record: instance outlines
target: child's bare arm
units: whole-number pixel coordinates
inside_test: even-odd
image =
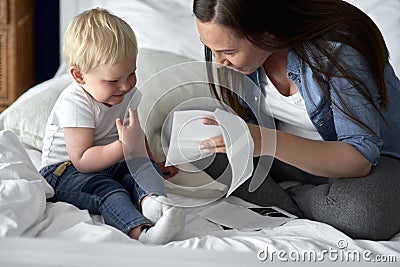
[[[118,140],[107,145],[101,146],[94,146],[94,129],[90,128],[81,128],[69,127],[64,129],[64,136],[66,143],[67,151],[74,166],[81,172],[93,172],[102,170],[110,166],[123,159],[122,143]]]

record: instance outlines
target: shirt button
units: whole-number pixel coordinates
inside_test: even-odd
[[[301,83],[301,79],[296,80],[299,82],[297,83]]]
[[[253,98],[257,101],[258,99],[258,97]]]

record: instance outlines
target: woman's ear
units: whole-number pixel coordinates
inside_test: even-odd
[[[70,73],[73,78],[77,83],[83,85],[81,84],[85,84],[85,82],[83,74],[78,67],[74,66],[73,65],[70,69]]]

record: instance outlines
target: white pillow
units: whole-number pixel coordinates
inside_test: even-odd
[[[0,115],[0,129],[10,129],[16,133],[24,144],[41,151],[43,144],[43,138],[46,124],[48,117],[55,102],[61,92],[71,81],[70,75],[66,74],[46,81],[30,89],[15,102],[3,112]]]
[[[165,160],[165,152],[162,148],[161,132],[167,117],[174,108],[186,101],[194,101],[199,97],[212,97],[207,83],[200,82],[196,83],[190,83],[193,81],[207,81],[204,64],[200,62],[194,62],[188,58],[170,53],[155,50],[145,49],[141,49],[138,56],[138,68],[137,73],[138,81],[137,86],[142,94],[142,99],[138,108],[141,125],[145,130],[149,143],[153,155],[157,161],[161,161]]]

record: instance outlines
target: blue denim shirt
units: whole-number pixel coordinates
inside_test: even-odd
[[[349,81],[343,78],[332,78],[329,83],[325,78],[323,84],[330,93],[331,98],[335,103],[339,103],[337,93],[330,87],[334,84],[349,108],[351,113],[368,125],[375,132],[381,136],[376,136],[350,119],[335,106],[330,104],[323,94],[309,66],[298,57],[293,50],[288,50],[288,57],[287,75],[297,86],[304,100],[309,117],[324,141],[343,141],[353,146],[374,165],[378,162],[380,155],[389,155],[400,159],[400,82],[391,65],[386,65],[385,76],[389,102],[388,109],[383,112],[387,125],[382,119],[371,103],[364,99],[352,85]],[[350,47],[342,44],[336,44],[335,53],[347,64],[352,67],[356,75],[368,85],[376,105],[380,107],[380,99],[378,89],[364,59],[357,51]],[[266,115],[261,113],[261,103],[260,69],[247,76],[256,84],[258,89],[245,91],[245,100],[258,119]],[[256,122],[253,115],[252,123]]]

